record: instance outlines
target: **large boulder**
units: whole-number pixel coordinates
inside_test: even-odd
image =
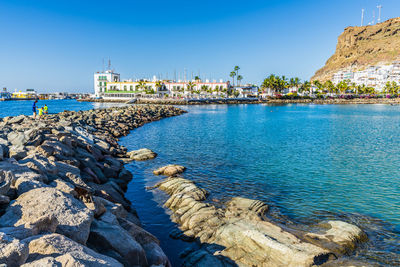
[[[118,218],[118,221],[121,227],[122,227],[141,245],[145,252],[148,263],[151,266],[170,266],[170,263],[167,257],[159,245],[159,240],[154,236],[142,228],[131,222],[123,218]]]
[[[6,123],[10,125],[15,124],[19,124],[27,117],[24,115],[18,115],[20,116],[12,117],[8,117],[6,121]]]
[[[15,178],[14,174],[10,171],[8,171],[0,169],[0,195],[4,195],[7,194],[7,193],[10,188],[10,186],[14,184],[16,179]]]
[[[22,265],[26,267],[29,266],[91,266],[95,267],[99,266],[122,267],[123,265],[113,258],[100,254],[60,234],[49,234],[47,235],[37,236],[24,240],[25,242],[29,244],[29,257],[26,264]],[[49,265],[54,264],[56,265]]]
[[[114,203],[118,203],[122,204],[125,208],[129,210],[131,205],[129,201],[124,197],[124,193],[117,184],[111,181],[104,184],[88,183],[89,186],[94,189],[94,194],[97,196],[101,197]]]
[[[14,238],[21,240],[25,239],[32,236],[44,233],[55,233],[58,223],[57,219],[53,216],[45,215],[34,221],[21,225],[14,227],[4,227],[0,228],[0,232],[2,232]]]
[[[73,185],[70,183],[60,179],[56,179],[51,183],[49,184],[50,186],[55,188],[67,194],[69,194],[77,198],[78,197],[77,193],[74,189],[74,185]]]
[[[117,224],[112,224],[99,220],[94,220],[92,224],[91,229],[90,235],[88,241],[88,245],[95,248],[98,251],[104,254],[109,255],[114,255],[113,257],[117,259],[121,262],[128,266],[147,266],[148,264],[146,257],[146,253],[139,243],[125,230]]]
[[[54,162],[51,161],[46,157],[36,153],[34,154],[29,155],[18,162],[21,164],[30,167],[32,167],[32,163],[36,170],[37,169],[39,173],[45,175],[50,174],[55,175],[59,172]]]
[[[19,196],[7,209],[5,214],[0,219],[0,226],[19,226],[36,220],[44,215],[53,216],[57,219],[58,223],[56,231],[84,245],[89,235],[90,225],[93,219],[93,214],[83,203],[72,196],[64,193],[54,188],[48,187],[42,187],[44,188],[33,189]]]
[[[153,159],[157,156],[157,154],[149,149],[148,149],[145,148],[137,150],[128,152],[127,154],[130,158],[130,159],[138,161],[142,161],[146,160]]]
[[[28,142],[29,138],[24,132],[12,131],[7,136],[8,141],[13,145],[19,146],[23,146]]]
[[[58,171],[58,175],[62,177],[66,177],[67,173],[71,173],[77,176],[80,176],[80,169],[77,167],[67,163],[59,161],[56,161],[55,164]]]
[[[40,181],[45,181],[46,177],[33,171],[29,168],[23,165],[18,163],[16,160],[12,159],[6,159],[8,160],[0,161],[0,169],[11,171],[14,175],[16,179],[23,178]]]
[[[156,175],[159,175],[174,176],[178,174],[182,173],[187,169],[183,166],[179,165],[169,165],[162,167],[152,172]]]
[[[366,241],[368,238],[364,232],[358,227],[354,225],[341,221],[327,221],[319,224],[318,227],[318,232],[314,233],[307,233],[303,236],[307,239],[306,240],[319,246],[324,247],[338,254],[345,254],[351,252],[355,249],[357,244]]]
[[[22,177],[22,178],[17,179],[14,186],[17,191],[17,195],[21,195],[31,190],[44,187],[48,187],[49,186],[44,183],[33,179],[30,179]]]
[[[9,148],[9,155],[10,157],[15,159],[18,160],[22,159],[27,156],[28,151],[27,151],[23,145],[14,145]]]
[[[24,242],[20,242],[19,240],[9,236],[2,232],[0,232],[0,263],[5,264],[9,267],[18,267],[24,263],[28,257],[28,246]]]

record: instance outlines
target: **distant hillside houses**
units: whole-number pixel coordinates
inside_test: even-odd
[[[346,70],[342,70],[334,74],[332,78],[332,82],[336,85],[342,81],[348,80],[350,84],[354,83],[356,85],[363,85],[374,88],[378,91],[382,91],[382,90],[387,82],[395,82],[400,85],[400,61],[396,61],[391,64],[387,65],[371,66],[363,70],[358,71]]]

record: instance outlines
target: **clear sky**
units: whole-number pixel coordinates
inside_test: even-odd
[[[0,87],[6,87],[11,91],[18,89],[34,88],[41,92],[58,91],[93,92],[93,73],[102,69],[102,61],[111,58],[113,68],[121,74],[121,78],[139,78],[162,74],[162,78],[174,78],[174,69],[182,78],[185,67],[189,76],[200,74],[201,78],[226,79],[234,66],[239,65],[245,82],[260,84],[264,77],[271,73],[308,79],[315,73],[334,52],[338,36],[346,26],[360,25],[361,8],[366,8],[366,21],[372,20],[372,12],[378,4],[382,5],[382,20],[400,16],[400,0],[311,0],[307,1],[279,0],[243,0],[159,1],[133,0],[129,1],[55,0],[0,0]]]

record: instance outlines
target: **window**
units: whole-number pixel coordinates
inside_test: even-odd
[[[131,84],[130,88],[131,92],[133,90],[133,86]]]
[[[127,86],[125,84],[124,86],[124,91],[128,90],[127,89]]]
[[[102,86],[102,82],[99,82],[99,86]]]

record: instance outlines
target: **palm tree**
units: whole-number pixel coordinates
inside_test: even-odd
[[[290,88],[296,87],[295,86],[295,79],[294,78],[290,78],[289,83]]]
[[[145,89],[146,87],[146,83],[143,81],[139,81],[137,85],[135,86],[139,89]]]
[[[300,84],[300,79],[297,77],[295,77],[294,80],[294,86],[296,87],[296,91],[297,90]]]
[[[324,88],[329,92],[327,93],[331,93],[331,94],[335,92],[335,86],[332,82],[331,80],[327,80],[324,84]]]
[[[232,71],[229,76],[232,77],[233,85],[234,86],[235,86],[234,79],[235,75],[236,77],[236,72],[234,71]]]
[[[237,84],[240,82],[238,81],[239,79],[238,80],[239,76],[238,72],[240,69],[240,67],[239,66],[235,66],[234,69],[235,73],[236,71],[237,80]]]
[[[243,78],[243,76],[242,75],[238,75],[237,78],[238,84],[240,87],[240,83]]]
[[[303,92],[310,94],[311,87],[311,83],[308,81],[304,81],[300,88],[300,91]]]
[[[161,89],[163,85],[163,82],[161,81],[157,81],[156,80],[155,85],[157,91]]]
[[[318,80],[314,80],[313,83],[313,85],[317,87],[317,93],[321,93],[323,89],[323,84]]]
[[[191,94],[193,94],[193,90],[196,85],[191,81],[189,81],[187,85],[187,89],[189,90]]]
[[[357,92],[357,88],[356,83],[352,82],[349,87],[349,88],[352,92],[353,93],[357,93],[356,90]]]
[[[280,77],[273,74],[272,74],[265,79],[264,80],[261,86],[262,88],[271,90],[275,93],[279,92],[280,93],[285,89],[289,86],[288,85],[287,78],[284,76]]]
[[[201,92],[205,92],[209,93],[209,86],[206,85],[202,85],[201,88]]]
[[[346,92],[348,88],[348,84],[346,80],[344,80],[340,82],[337,85],[337,87],[340,93],[342,94],[346,93]]]

